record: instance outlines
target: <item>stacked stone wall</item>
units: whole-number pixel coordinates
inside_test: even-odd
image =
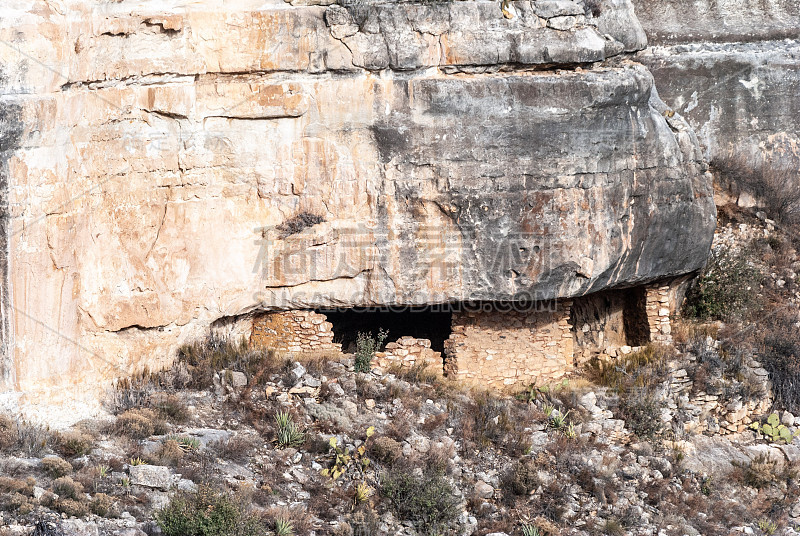
[[[380,368],[386,369],[394,365],[398,365],[406,367],[410,367],[416,364],[426,362],[432,365],[438,364],[441,368],[442,364],[442,353],[431,349],[431,341],[427,339],[421,339],[405,336],[394,342],[391,342],[386,345],[385,351],[376,353],[376,357],[372,364]]]
[[[621,348],[627,344],[625,332],[624,311],[625,301],[621,291],[615,292],[598,293],[574,300],[571,309],[571,322],[574,327],[575,351],[575,361],[578,366],[595,357],[605,358],[610,356],[609,352],[616,354],[615,349]]]
[[[548,381],[560,378],[573,368],[573,339],[572,328],[569,322],[571,301],[558,301],[553,310],[524,312],[512,311],[470,311],[453,313],[453,332],[445,343],[445,370],[450,376],[494,387],[504,387],[509,385]]]
[[[672,311],[671,303],[673,302],[670,296],[674,294],[674,289],[669,285],[662,285],[658,286],[651,286],[646,289],[646,307],[647,319],[650,330],[650,342],[663,343],[672,343],[670,316]]]
[[[334,335],[331,324],[324,314],[303,310],[268,313],[254,317],[252,334],[250,339],[251,345],[272,348],[280,351],[297,352],[320,351],[341,351],[341,345],[333,342]]]

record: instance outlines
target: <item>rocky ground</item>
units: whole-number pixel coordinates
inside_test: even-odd
[[[636,535],[795,534],[800,520],[800,491],[795,470],[800,459],[799,419],[786,410],[792,403],[779,388],[772,359],[744,321],[703,322],[677,321],[674,346],[632,349],[611,363],[594,363],[562,384],[527,388],[500,394],[456,384],[423,367],[355,373],[353,356],[307,355],[291,359],[212,337],[182,350],[180,362],[170,371],[120,384],[108,399],[109,415],[56,433],[9,417],[0,419],[0,509],[0,535],[276,534],[281,535],[435,535],[632,534]],[[723,210],[717,246],[752,252],[763,275],[756,293],[770,298],[760,307],[793,306],[796,258],[790,237],[761,214]]]

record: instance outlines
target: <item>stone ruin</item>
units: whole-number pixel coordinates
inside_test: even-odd
[[[428,326],[427,318],[414,319],[414,309],[385,312],[383,322],[370,323],[371,311],[353,312],[344,333],[322,312],[307,310],[284,311],[259,314],[253,318],[250,344],[289,353],[320,352],[342,353],[342,340],[349,340],[348,351],[352,351],[355,332],[370,333],[369,328],[378,326],[389,331],[389,342],[377,353],[373,365],[385,370],[393,366],[408,367],[424,363],[452,378],[497,388],[513,385],[540,384],[560,379],[592,358],[611,359],[650,343],[668,343],[672,341],[670,320],[687,277],[666,282],[541,303],[497,303],[455,304],[436,307],[449,323],[437,341],[395,330],[398,322],[414,333]]]

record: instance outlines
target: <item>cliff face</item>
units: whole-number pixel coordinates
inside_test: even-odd
[[[206,0],[185,8],[177,2],[40,2],[17,2],[0,9],[0,92],[0,175],[2,191],[2,283],[3,387],[7,401],[21,406],[59,402],[66,420],[84,411],[109,379],[170,362],[179,343],[204,333],[212,323],[264,309],[562,298],[693,272],[704,263],[716,217],[710,185],[694,134],[679,116],[665,118],[666,107],[654,94],[652,75],[625,54],[644,48],[646,40],[628,1],[605,1],[600,10],[567,1],[513,2],[513,19],[504,19],[497,2],[374,5],[353,7]]]
[[[706,155],[711,159],[737,153],[764,158],[800,158],[800,115],[797,104],[800,86],[800,4],[794,0],[778,0],[769,2],[730,0],[717,1],[707,0],[688,2],[680,0],[634,0],[637,15],[650,39],[651,47],[637,58],[653,72],[660,95],[668,105],[685,116],[697,133]]]

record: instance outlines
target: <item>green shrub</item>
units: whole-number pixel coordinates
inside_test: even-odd
[[[168,505],[154,515],[155,520],[165,536],[261,536],[266,533],[267,528],[258,517],[245,511],[244,507],[229,496],[203,485],[196,493],[183,493],[172,498]]]
[[[371,364],[376,352],[381,348],[388,335],[388,332],[380,328],[376,337],[370,333],[358,333],[356,343],[356,350],[354,368],[356,372],[370,372],[371,368]]]
[[[59,457],[55,456],[51,456],[43,459],[41,463],[43,469],[47,474],[53,478],[57,478],[65,476],[71,473],[73,469],[71,464]]]
[[[713,249],[703,272],[687,293],[683,309],[684,315],[704,320],[725,320],[746,318],[758,308],[760,283],[762,275],[751,261],[752,254],[748,250],[737,251],[725,246],[720,246]]]
[[[395,512],[401,519],[411,521],[417,530],[428,535],[433,535],[441,533],[452,523],[456,520],[460,512],[459,503],[452,487],[442,474],[430,470],[421,476],[416,476],[410,469],[395,469],[381,475],[380,493],[389,500]]]
[[[652,390],[646,388],[620,398],[618,414],[619,418],[625,421],[626,426],[639,438],[650,440],[654,439],[663,432],[664,423],[661,419],[661,411],[663,404],[657,400],[656,395]]]

